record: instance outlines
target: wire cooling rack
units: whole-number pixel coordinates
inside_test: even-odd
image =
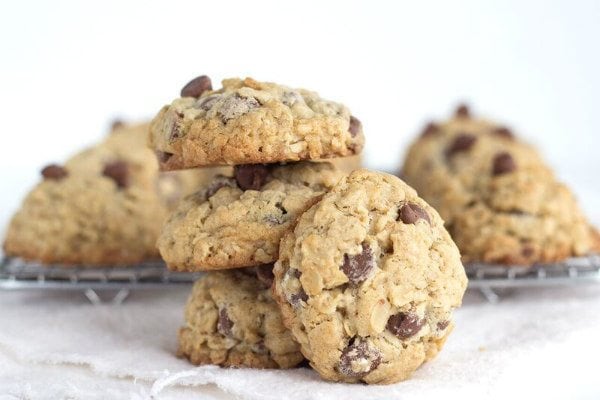
[[[37,289],[42,290],[67,290],[82,291],[92,303],[102,303],[107,294],[114,294],[111,300],[114,303],[120,303],[126,299],[132,290],[157,289],[189,285],[199,278],[201,273],[170,272],[162,262],[149,262],[134,266],[125,266],[98,268],[99,267],[44,265],[33,262],[27,262],[18,258],[4,257],[0,265],[0,289],[9,290]]]
[[[18,258],[4,257],[0,265],[0,289],[13,290],[27,289],[60,290],[81,290],[92,303],[98,303],[103,301],[101,293],[114,292],[113,303],[122,303],[132,290],[153,289],[189,285],[200,277],[202,273],[186,273],[169,271],[162,262],[146,263],[134,266],[103,268],[51,266],[44,266],[37,263],[26,262]],[[469,288],[479,290],[491,302],[497,302],[499,298],[496,289],[541,286],[570,285],[581,283],[600,282],[600,255],[591,255],[586,257],[571,258],[558,263],[539,265],[528,267],[473,263],[465,266],[469,282]]]

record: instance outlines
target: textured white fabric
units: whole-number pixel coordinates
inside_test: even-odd
[[[534,396],[541,398],[600,398],[596,363],[600,356],[600,348],[597,344],[600,333],[600,286],[587,285],[582,287],[524,290],[504,294],[501,304],[487,304],[477,292],[467,293],[464,307],[456,313],[457,326],[442,353],[433,361],[422,367],[409,381],[389,386],[346,385],[322,382],[311,370],[263,371],[209,367],[194,368],[173,355],[176,348],[176,331],[182,320],[182,310],[187,294],[185,289],[138,292],[120,306],[89,304],[80,293],[0,292],[0,398],[84,398],[177,399],[181,398],[216,399],[238,398],[249,399],[436,399],[453,394],[465,399],[500,398]]]

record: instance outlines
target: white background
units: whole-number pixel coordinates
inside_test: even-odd
[[[367,139],[367,166],[395,171],[406,145],[429,118],[445,118],[459,101],[469,101],[477,112],[514,127],[523,137],[537,144],[564,180],[573,185],[588,211],[600,205],[585,199],[591,186],[598,186],[593,171],[600,170],[598,105],[600,101],[600,1],[455,1],[451,2],[317,1],[143,1],[70,1],[5,1],[0,8],[0,106],[2,121],[3,154],[0,158],[4,210],[11,212],[25,192],[37,180],[40,166],[62,158],[101,137],[114,115],[132,119],[148,118],[178,95],[181,86],[198,74],[210,74],[216,87],[222,77],[248,76],[316,90],[326,97],[346,103],[363,122]]]

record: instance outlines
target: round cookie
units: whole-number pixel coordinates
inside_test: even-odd
[[[272,264],[254,268],[207,273],[195,283],[185,310],[186,325],[179,330],[179,355],[187,357],[193,364],[214,364],[224,366],[264,368],[290,368],[299,364],[303,359],[299,347],[283,324],[280,312],[271,295],[270,288],[272,280]]]
[[[224,165],[270,163],[321,159],[354,155],[361,152],[364,142],[361,124],[344,105],[320,98],[316,93],[302,89],[294,89],[273,83],[258,82],[250,78],[224,80],[222,89],[213,90],[209,79],[205,76],[197,78],[184,87],[180,97],[161,110],[151,123],[149,141],[151,147],[156,151],[163,171],[211,165]]]
[[[174,204],[183,196],[196,189],[210,173],[192,171],[159,173],[155,155],[146,146],[148,124],[118,125],[104,141],[75,155],[63,165],[50,165],[42,170],[43,179],[26,197],[20,209],[13,217],[7,231],[4,247],[5,254],[48,264],[53,263],[87,265],[125,265],[159,258],[155,243],[163,223]]]
[[[598,235],[586,220],[569,189],[557,180],[553,173],[533,147],[517,139],[510,129],[485,120],[473,118],[466,107],[462,105],[453,118],[444,123],[430,123],[409,150],[402,170],[403,178],[418,191],[421,196],[435,208],[446,222],[446,226],[460,250],[465,262],[477,261],[482,262],[525,265],[557,261],[572,256],[579,256],[600,249]]]
[[[358,169],[343,180],[299,218],[296,227],[282,238],[279,259],[275,265],[274,295],[283,313],[285,323],[301,346],[304,355],[324,379],[335,381],[387,384],[406,379],[424,362],[434,357],[441,348],[452,328],[452,311],[461,304],[467,281],[458,250],[443,226],[443,222],[435,210],[417,196],[416,192],[395,176]]]
[[[236,166],[233,178],[219,176],[209,186],[184,200],[169,218],[162,231],[157,243],[160,253],[172,270],[194,271],[247,267],[273,262],[277,259],[280,237],[291,228],[297,216],[308,208],[325,192],[338,182],[344,174],[329,163],[300,162],[286,165],[256,165]]]

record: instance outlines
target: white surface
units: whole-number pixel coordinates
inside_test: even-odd
[[[301,399],[438,399],[460,394],[461,399],[497,399],[534,397],[541,399],[597,399],[600,394],[596,365],[600,355],[597,339],[600,335],[600,286],[526,290],[507,294],[499,305],[486,304],[476,292],[466,296],[464,307],[456,313],[456,327],[445,348],[435,360],[423,366],[409,381],[389,386],[346,385],[322,382],[311,370],[267,371],[223,369],[212,367],[194,368],[173,356],[176,346],[176,331],[181,322],[182,310],[186,295],[185,291],[156,291],[137,294],[121,306],[91,306],[78,294],[52,293],[0,293],[0,314],[3,318],[0,333],[0,393],[21,398],[99,398],[164,399],[196,398],[201,399],[239,398],[260,400]]]

